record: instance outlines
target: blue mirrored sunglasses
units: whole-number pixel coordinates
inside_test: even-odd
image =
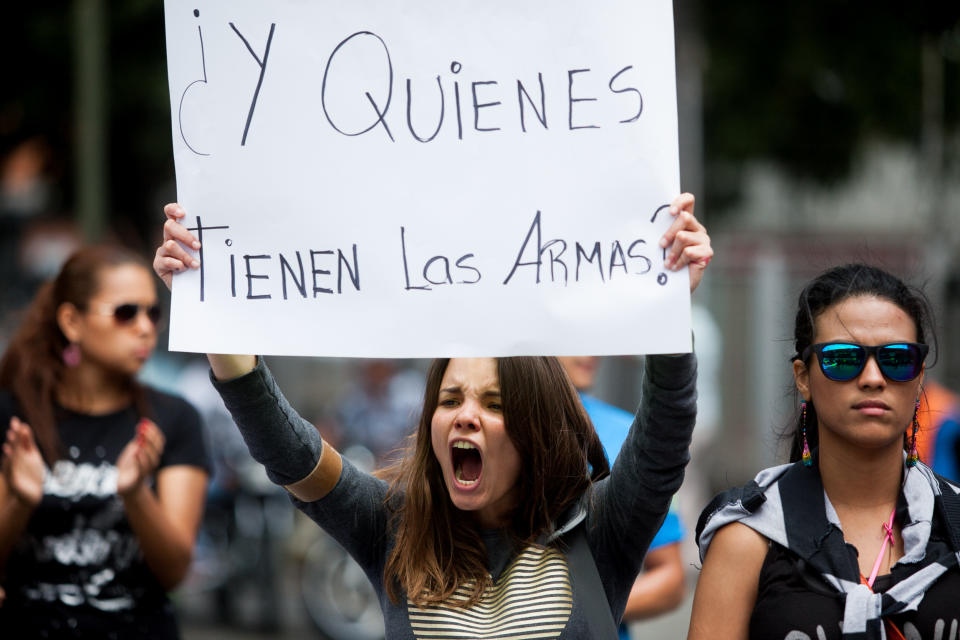
[[[930,346],[924,344],[901,342],[869,346],[847,342],[829,342],[810,345],[801,353],[801,358],[805,363],[812,353],[816,353],[820,368],[826,377],[834,381],[848,381],[858,376],[863,370],[869,357],[874,357],[883,375],[892,381],[903,382],[914,380],[920,373]]]

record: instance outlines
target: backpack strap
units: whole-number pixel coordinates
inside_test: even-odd
[[[587,620],[590,636],[594,640],[617,640],[618,630],[607,599],[605,590],[587,540],[585,531],[586,523],[583,522],[565,536],[567,547],[565,551],[573,589],[580,601]]]
[[[695,540],[699,546],[701,536],[710,518],[724,507],[730,504],[741,504],[748,512],[753,513],[767,500],[764,491],[754,479],[744,486],[731,488],[718,494],[711,501],[702,511],[697,523],[695,531]]]

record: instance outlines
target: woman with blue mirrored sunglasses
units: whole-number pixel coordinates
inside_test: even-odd
[[[703,564],[694,602],[689,640],[761,638],[932,638],[942,634],[944,624],[960,625],[955,596],[960,592],[960,487],[936,475],[916,457],[916,414],[934,322],[924,295],[883,270],[863,265],[848,265],[827,271],[806,286],[799,298],[792,366],[801,406],[789,464],[763,470],[750,485],[722,493],[705,510],[697,529]]]

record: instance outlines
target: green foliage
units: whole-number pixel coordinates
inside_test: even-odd
[[[941,50],[959,33],[960,2],[902,4],[839,0],[801,3],[700,2],[699,13],[706,53],[704,75],[704,118],[708,195],[722,202],[736,196],[738,169],[749,160],[769,160],[799,178],[828,182],[844,178],[864,140],[876,138],[918,142],[922,131],[922,50],[926,37]],[[944,126],[949,132],[958,126],[957,87],[960,83],[957,60],[941,53],[944,73]]]
[[[737,196],[739,171],[748,161],[768,159],[799,178],[828,182],[844,178],[865,139],[880,138],[918,143],[923,129],[922,46],[932,40],[943,61],[943,124],[947,134],[957,133],[960,118],[960,0],[946,0],[915,3],[880,3],[863,0],[823,0],[801,3],[699,1],[696,9],[705,49],[704,88],[704,122],[707,194],[715,206]],[[126,0],[104,3],[108,17],[108,85],[111,228],[124,230],[127,241],[151,246],[159,199],[172,197],[173,164],[165,59],[162,0]],[[48,174],[55,180],[68,213],[72,200],[73,146],[74,2],[18,2],[5,5],[6,34],[0,46],[5,64],[3,89],[0,93],[0,157],[21,141],[40,136],[52,152]]]

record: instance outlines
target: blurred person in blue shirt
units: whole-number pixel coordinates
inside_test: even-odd
[[[336,407],[336,420],[346,442],[340,443],[345,447],[352,445],[361,445],[372,453],[378,466],[388,462],[404,443],[404,439],[414,431],[419,414],[424,384],[424,375],[404,361],[383,359],[365,359],[356,361],[351,383]]]

